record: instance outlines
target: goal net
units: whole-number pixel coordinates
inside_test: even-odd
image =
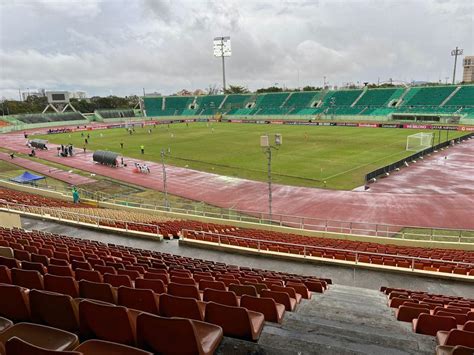
[[[433,138],[433,133],[416,133],[418,134],[414,134],[407,137],[406,150],[407,151],[420,151],[424,149],[428,148],[432,146]]]

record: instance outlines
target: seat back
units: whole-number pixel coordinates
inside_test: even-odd
[[[290,296],[287,293],[269,290],[262,290],[260,296],[263,297],[268,297],[274,299],[276,303],[280,303],[284,305],[286,311],[292,311],[292,308]]]
[[[474,321],[467,321],[463,326],[462,330],[472,332],[474,332]]]
[[[224,335],[227,336],[241,338],[251,338],[252,336],[250,325],[250,320],[246,309],[241,307],[236,307],[223,305],[213,302],[209,302],[206,306],[206,310],[205,321],[219,326],[223,328]]]
[[[86,300],[82,300],[79,304],[80,332],[83,337],[88,338],[97,338],[103,340],[115,342],[127,345],[133,345],[135,342],[135,322],[132,318],[127,308],[119,306]]]
[[[135,280],[135,288],[145,289],[149,289],[156,293],[161,294],[166,292],[166,290],[165,285],[163,281],[158,279],[150,279],[138,278],[136,279]]]
[[[244,285],[233,284],[229,285],[229,291],[231,291],[235,292],[237,296],[249,295],[254,296],[258,296],[257,290],[256,290],[255,286],[251,285]]]
[[[127,275],[122,275],[106,273],[102,276],[104,277],[104,282],[110,284],[114,287],[126,286],[127,287],[133,287],[130,277]]]
[[[40,289],[40,290],[44,289],[43,278],[41,274],[37,271],[33,270],[25,270],[14,268],[11,269],[12,279],[12,283],[16,285],[31,289]]]
[[[79,328],[79,322],[77,306],[71,296],[56,293],[47,291],[35,290],[31,290],[29,295],[31,314],[31,318],[33,322],[42,324],[61,329],[72,332],[77,332]]]
[[[15,336],[8,340],[5,344],[5,350],[8,355],[24,355],[28,354],[41,355],[82,355],[82,353],[74,351],[57,351],[43,348],[36,346],[21,339]]]
[[[28,296],[28,290],[22,287],[15,285],[0,284],[0,316],[7,318],[12,321],[16,322],[27,321],[30,319],[30,314]]]
[[[44,265],[44,266],[48,266],[49,264],[49,260],[48,256],[39,254],[32,253],[31,256],[31,262],[38,262]]]
[[[98,283],[85,280],[81,280],[79,283],[79,289],[80,297],[92,299],[115,304],[116,302],[116,295],[115,291],[110,284],[104,283]]]
[[[208,302],[212,301],[213,302],[230,306],[239,306],[238,298],[237,297],[234,291],[224,291],[208,288],[206,288],[203,293],[203,301]]]
[[[9,248],[6,249],[12,249],[12,256],[10,257],[0,256],[0,265],[2,265],[6,266],[11,269],[14,268],[19,268],[20,266],[20,265],[19,261],[13,258],[13,249]]]
[[[203,320],[203,313],[196,299],[183,297],[174,296],[169,294],[161,294],[159,300],[159,311],[161,316],[168,317],[179,317],[192,319],[199,320]]]
[[[39,272],[40,272],[40,274],[44,275],[47,271],[46,267],[41,263],[37,262],[23,261],[21,266],[23,270],[35,270]]]
[[[74,277],[74,273],[72,270],[71,266],[67,266],[55,265],[52,264],[48,265],[48,273],[54,275],[61,276],[65,276]]]
[[[101,283],[103,282],[103,278],[99,271],[95,270],[89,270],[80,268],[76,268],[78,269],[75,269],[75,278],[77,281],[84,280]]]
[[[48,274],[44,275],[44,286],[45,290],[49,291],[54,292],[65,294],[75,298],[79,297],[79,289],[77,281],[74,278],[66,276],[59,276]]]
[[[0,283],[11,284],[12,282],[11,278],[11,274],[10,270],[7,266],[1,265],[0,266]]]
[[[412,320],[418,318],[419,315],[424,313],[426,314],[430,314],[430,313],[429,309],[423,308],[412,307],[404,305],[403,305],[398,308],[396,315],[397,320],[402,321],[408,322],[412,322]]]
[[[198,335],[196,333],[191,320],[180,318],[166,318],[143,313],[137,317],[137,341],[138,347],[157,353],[164,354],[200,354],[197,339]]]
[[[467,331],[458,329],[451,329],[448,334],[446,341],[444,345],[452,345],[450,346],[460,345],[468,347],[474,348],[474,332]]]
[[[417,320],[413,320],[414,324],[415,332],[417,333],[436,336],[437,331],[443,330],[448,331],[452,329],[457,327],[457,322],[454,317],[446,316],[440,316],[427,314],[423,313],[424,314],[420,314]]]
[[[158,297],[152,290],[148,289],[133,288],[122,286],[118,288],[118,305],[155,314],[159,313],[158,301]]]
[[[166,286],[169,282],[169,277],[167,273],[160,273],[146,272],[144,275],[144,279],[156,279],[161,280]]]
[[[208,288],[211,289],[225,291],[227,290],[226,285],[221,281],[199,280],[199,288],[200,290],[204,290]]]
[[[198,286],[190,285],[186,285],[175,283],[169,283],[168,286],[168,293],[175,296],[182,297],[186,297],[193,298],[197,300],[201,299],[199,291],[197,287]]]
[[[253,296],[245,295],[241,297],[240,306],[250,310],[262,313],[267,321],[278,323],[278,314],[276,306],[276,302],[271,298],[267,297],[255,297]]]
[[[296,300],[296,292],[294,288],[290,287],[286,287],[275,285],[271,285],[270,288],[272,291],[283,292],[287,293],[291,298],[295,298]]]

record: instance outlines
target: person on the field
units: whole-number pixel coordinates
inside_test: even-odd
[[[76,187],[74,186],[72,191],[73,199],[74,204],[80,203],[79,202],[79,193]]]
[[[123,149],[124,143],[122,142],[120,142],[121,149]]]
[[[143,144],[140,146],[141,154],[144,154],[144,150],[145,148]]]

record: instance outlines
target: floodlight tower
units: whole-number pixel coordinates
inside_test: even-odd
[[[275,134],[274,139],[274,145],[270,144],[269,136],[265,135],[260,137],[260,145],[263,151],[267,157],[267,163],[268,185],[268,203],[269,219],[271,224],[272,218],[272,160],[272,149],[278,149],[282,144],[282,134]]]
[[[455,49],[451,51],[451,56],[453,56],[455,57],[454,66],[452,82],[453,86],[455,83],[456,70],[457,62],[457,57],[463,54],[463,49],[459,49],[457,46]]]
[[[225,69],[225,57],[230,57],[231,55],[231,45],[230,38],[231,37],[228,36],[224,37],[215,37],[213,42],[214,56],[217,57],[221,57],[222,59],[222,65],[223,85],[223,92],[225,93],[226,88]]]

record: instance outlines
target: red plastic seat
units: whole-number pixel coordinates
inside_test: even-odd
[[[439,316],[427,314],[420,314],[418,318],[412,320],[413,326],[413,330],[417,333],[435,336],[437,331],[444,330],[448,331],[454,328],[457,328],[457,323],[455,318],[453,317]]]
[[[149,289],[138,289],[122,286],[118,288],[118,305],[134,309],[143,311],[154,314],[159,314],[159,296]]]
[[[79,304],[80,332],[84,338],[95,338],[103,340],[115,342],[126,345],[134,345],[136,341],[135,331],[136,317],[138,313],[121,306],[86,300],[82,300]]]
[[[256,341],[259,337],[264,325],[264,315],[261,313],[248,310],[242,307],[235,307],[218,304],[210,301],[206,306],[206,310],[205,321],[222,327],[225,336],[227,336]]]
[[[0,283],[11,284],[12,282],[11,278],[11,274],[10,270],[7,266],[1,265],[0,266]]]
[[[77,305],[76,304],[71,296],[56,293],[47,291],[35,290],[31,290],[29,295],[31,314],[31,319],[34,323],[38,323],[46,325],[75,333],[79,328],[79,322]]]
[[[258,295],[257,291],[255,287],[256,286],[248,285],[231,284],[229,287],[229,291],[233,291],[238,296],[248,295],[257,297]]]
[[[84,280],[101,283],[103,282],[103,278],[99,271],[95,270],[89,270],[78,268],[75,271],[75,278],[77,281]]]
[[[241,296],[240,306],[253,311],[262,313],[264,316],[266,321],[277,323],[281,323],[285,312],[285,306],[281,304],[277,303],[272,298],[260,297],[256,297],[247,295]]]
[[[13,326],[13,322],[10,320],[6,318],[0,317],[0,333],[6,329],[12,326]]]
[[[16,285],[0,284],[0,316],[8,319],[15,322],[26,321],[30,321],[30,315],[28,295],[28,290],[22,287]]]
[[[297,303],[300,303],[302,298],[301,294],[297,293],[294,288],[290,287],[286,287],[274,285],[270,285],[270,290],[280,292],[284,292],[288,294],[291,298],[295,299]]]
[[[79,297],[79,289],[77,281],[74,278],[66,276],[59,276],[48,274],[44,275],[44,289],[48,291],[55,292],[68,295],[74,298]]]
[[[161,294],[166,292],[166,288],[165,285],[162,280],[156,279],[148,279],[138,278],[136,279],[135,280],[135,288],[145,289],[149,289],[156,293]]]
[[[92,267],[89,262],[85,261],[73,260],[71,260],[71,265],[73,270],[79,269],[88,270],[92,270]]]
[[[21,266],[23,270],[35,270],[39,272],[43,275],[47,273],[47,268],[41,263],[37,262],[33,262],[23,261]]]
[[[44,266],[48,266],[49,264],[49,259],[47,256],[39,254],[32,253],[31,256],[31,262],[37,262],[43,264]]]
[[[72,350],[78,345],[79,341],[77,335],[58,329],[42,325],[27,323],[18,323],[11,327],[0,333],[0,344],[6,345],[7,342],[14,337],[21,339],[22,341],[47,350],[62,351]],[[34,352],[29,351],[27,352],[20,352],[21,355],[32,354],[37,354]],[[16,346],[12,347],[15,351]],[[10,355],[9,350],[8,353]]]
[[[51,264],[47,267],[48,269],[48,273],[54,275],[61,276],[65,276],[74,277],[74,273],[72,269],[69,265],[67,266],[55,265]]]
[[[79,289],[80,297],[92,299],[101,301],[116,304],[116,290],[112,288],[111,284],[103,283],[98,283],[92,282],[85,280],[81,280],[79,283]]]
[[[472,348],[461,346],[437,346],[436,349],[436,355],[470,355],[474,354],[474,348]]]
[[[227,291],[217,290],[209,288],[206,288],[203,293],[203,301],[208,302],[212,301],[213,302],[230,306],[239,306],[240,304],[239,300],[234,291]]]
[[[311,299],[311,293],[308,289],[306,285],[304,283],[288,282],[286,284],[287,287],[290,287],[294,289],[297,294],[301,294],[302,298],[305,299]]]
[[[296,307],[296,301],[295,299],[290,297],[287,293],[269,290],[263,290],[260,295],[262,297],[268,297],[274,299],[276,303],[284,304],[286,312],[287,311],[294,311]]]
[[[209,355],[213,354],[219,345],[223,337],[223,331],[221,327],[200,321],[180,318],[165,318],[143,313],[137,317],[137,342],[139,347],[145,349],[161,354],[192,354]]]
[[[106,341],[102,340],[92,339],[93,340],[88,340],[80,344],[75,350],[84,355],[94,355],[98,354],[111,355],[154,355],[147,351],[143,350],[133,347],[121,344]]]
[[[169,277],[167,273],[158,273],[146,272],[143,277],[145,279],[156,279],[160,280],[166,285],[170,283]]]
[[[305,281],[304,283],[308,289],[308,290],[312,292],[323,293],[325,288],[322,282],[314,281]]]
[[[404,305],[401,305],[396,311],[396,319],[400,321],[409,322],[411,323],[413,319],[417,319],[420,314],[430,314],[430,313],[429,309],[423,308],[417,308]]]
[[[114,267],[110,266],[96,265],[94,267],[95,270],[99,271],[102,275],[106,273],[115,274],[117,274],[117,272]]]
[[[449,331],[439,331],[435,334],[439,345],[449,345],[454,346],[459,345],[474,348],[474,332],[467,331],[458,329],[452,329]]]
[[[44,289],[43,278],[41,274],[37,271],[33,270],[25,270],[14,268],[11,271],[12,279],[12,283],[16,285],[31,289]]]
[[[131,280],[133,280],[140,277],[141,275],[137,270],[123,269],[117,269],[117,274],[120,275],[124,275],[128,276]]]
[[[195,286],[197,285],[196,281],[192,278],[187,277],[171,276],[170,281],[173,283],[175,283],[187,285],[191,285]]]
[[[2,265],[6,266],[10,269],[16,268],[20,268],[20,262],[17,260],[16,259],[2,256],[0,256],[0,265]]]
[[[127,287],[133,287],[132,281],[128,275],[122,275],[105,273],[103,276],[104,278],[104,282],[109,284],[113,286],[114,287],[126,286]]]
[[[5,348],[8,355],[24,355],[28,354],[41,355],[83,355],[82,353],[75,351],[61,351],[51,350],[36,346],[15,336],[6,341]]]
[[[204,290],[208,288],[216,290],[226,291],[227,289],[225,284],[221,281],[215,281],[205,280],[203,279],[199,281],[199,290]]]
[[[199,291],[197,287],[197,286],[190,285],[186,285],[174,283],[169,283],[168,286],[168,294],[175,296],[193,298],[197,300],[201,300],[200,292]]]
[[[192,298],[173,296],[168,294],[161,294],[159,300],[159,311],[161,316],[168,317],[180,317],[198,320],[204,320],[205,310],[205,303]]]

